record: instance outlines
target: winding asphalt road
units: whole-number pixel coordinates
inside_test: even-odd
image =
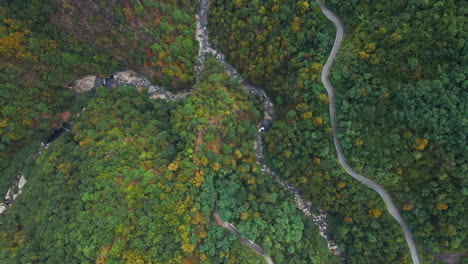
[[[341,148],[340,142],[337,136],[336,110],[333,87],[328,79],[331,65],[337,54],[343,37],[343,27],[338,17],[325,7],[320,0],[316,0],[325,16],[334,23],[337,29],[335,41],[330,55],[323,69],[321,78],[326,88],[330,101],[329,105],[330,117],[334,141],[340,163],[347,173],[367,186],[378,192],[384,200],[388,210],[401,226],[411,252],[412,259],[414,264],[420,263],[417,251],[413,240],[411,231],[392,202],[390,196],[383,188],[373,181],[364,177],[353,171],[346,161]],[[206,29],[209,0],[201,0],[199,11],[197,15],[197,30],[196,39],[200,42],[199,59],[195,71],[197,80],[204,66],[204,55],[211,52],[223,65],[225,71],[233,78],[237,79],[246,91],[258,95],[264,103],[265,109],[263,122],[259,126],[266,123],[271,123],[274,119],[274,107],[273,105],[263,90],[246,84],[237,70],[225,61],[225,56],[209,44],[208,39],[208,33]],[[337,245],[332,242],[326,233],[327,227],[325,220],[326,215],[322,211],[320,216],[313,215],[305,205],[310,203],[302,199],[302,198],[294,187],[286,181],[282,179],[268,168],[263,162],[261,134],[263,130],[259,130],[255,142],[255,149],[257,162],[262,168],[262,172],[279,181],[282,186],[296,196],[296,202],[302,206],[298,207],[319,226],[322,235],[327,241],[330,248],[342,257],[344,264],[345,261]],[[222,221],[219,215],[219,212],[215,211],[214,216],[216,222],[230,232],[235,232],[241,242],[247,245],[253,250],[264,257],[267,263],[273,263],[270,257],[266,256],[263,250],[251,241],[242,237],[232,224]],[[171,101],[181,99],[178,97],[173,100],[165,98],[166,100]]]
[[[414,264],[419,264],[420,262],[417,250],[413,238],[412,234],[408,226],[393,203],[387,191],[375,182],[355,172],[346,161],[338,136],[338,128],[336,118],[336,106],[335,102],[334,89],[329,80],[328,77],[331,67],[340,47],[344,34],[344,30],[339,18],[326,7],[324,5],[320,0],[316,0],[317,3],[326,17],[333,22],[337,30],[334,44],[332,50],[322,71],[321,79],[327,91],[329,99],[330,122],[332,127],[334,142],[340,164],[344,168],[347,173],[368,187],[378,192],[383,199],[389,212],[398,222],[402,228],[409,248],[411,253],[412,260]]]

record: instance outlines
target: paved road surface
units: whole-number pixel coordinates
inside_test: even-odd
[[[412,260],[414,264],[419,264],[420,262],[416,247],[414,243],[412,234],[408,226],[393,203],[388,193],[379,185],[375,182],[355,172],[346,161],[345,157],[343,154],[340,142],[338,138],[338,128],[336,120],[336,109],[334,93],[334,89],[329,80],[328,77],[332,64],[339,50],[344,33],[343,26],[337,16],[324,6],[321,0],[316,0],[317,3],[326,17],[334,23],[337,29],[335,41],[329,57],[324,67],[321,75],[321,79],[327,90],[330,101],[329,106],[330,116],[330,120],[333,131],[333,135],[335,146],[340,164],[344,168],[347,173],[370,188],[378,192],[383,199],[387,207],[387,209],[390,213],[398,222],[402,228],[408,245],[410,249]]]

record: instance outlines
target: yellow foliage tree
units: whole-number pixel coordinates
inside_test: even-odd
[[[413,144],[412,147],[417,150],[421,151],[425,149],[427,146],[429,142],[427,139],[421,138],[417,138]]]
[[[242,212],[240,216],[241,221],[242,220],[246,220],[248,218],[249,214],[246,212]]]
[[[3,128],[7,126],[8,125],[8,121],[9,120],[6,119],[2,120],[2,122],[0,122],[0,128]]]
[[[390,42],[391,44],[395,44],[401,41],[402,38],[401,35],[395,32],[396,33],[394,33],[390,36],[391,38],[390,37]]]
[[[337,183],[337,187],[340,188],[340,189],[345,187],[346,185],[346,183],[342,181],[341,181]]]
[[[424,150],[427,146],[428,143],[429,145],[429,140],[428,140],[424,138],[418,138],[414,141],[413,146],[413,148],[416,150]]]
[[[322,93],[318,96],[319,103],[320,102],[326,104],[330,103],[329,102],[329,99],[327,95]]]
[[[376,44],[374,43],[368,43],[366,44],[365,44],[364,48],[365,52],[370,53],[374,52],[376,48]]]
[[[309,10],[310,4],[306,1],[302,1],[304,2],[299,2],[298,4],[300,8],[301,12],[307,12]]]
[[[355,140],[354,143],[355,146],[359,147],[363,145],[363,140],[358,138],[358,139]]]
[[[313,119],[313,123],[315,127],[316,126],[317,127],[322,125],[323,123],[323,119],[320,117],[316,117]]]
[[[247,184],[251,185],[256,183],[255,177],[250,176],[249,178],[248,176]]]
[[[299,103],[301,104],[297,104],[296,107],[297,110],[305,110],[309,108],[308,104],[304,103]]]
[[[207,157],[203,156],[200,160],[201,164],[204,166],[206,166],[209,162]]]
[[[234,153],[235,157],[239,159],[242,158],[243,155],[241,151],[237,149],[234,151]]]
[[[293,33],[298,33],[300,31],[300,27],[301,19],[299,17],[295,17],[291,23],[291,29]]]
[[[271,10],[273,12],[277,12],[280,8],[281,7],[277,4],[274,4],[274,5]]]
[[[344,222],[347,223],[351,223],[353,221],[352,217],[347,216],[347,217],[344,218]]]
[[[379,34],[385,34],[387,31],[388,30],[384,27],[380,27],[378,31]]]
[[[368,54],[364,51],[359,51],[358,53],[360,58],[363,60],[366,60],[371,56]]]
[[[171,171],[176,171],[179,167],[177,163],[174,162],[168,165],[168,169]]]
[[[439,210],[444,211],[442,210],[446,210],[448,209],[448,205],[445,203],[437,203],[436,206]]]
[[[84,140],[79,142],[79,145],[84,148],[86,148],[90,146],[91,144],[92,146],[93,140],[89,138],[88,138]]]
[[[191,220],[191,224],[197,224],[201,222],[203,218],[202,214],[199,213],[201,212],[199,212],[195,213],[195,214]]]
[[[3,37],[0,37],[0,55],[7,57],[13,57],[17,59],[23,60],[28,59],[36,59],[31,53],[27,51],[25,44],[27,40],[26,33],[22,32],[12,32],[7,35]]]
[[[323,65],[320,63],[312,63],[312,65],[310,67],[311,70],[318,73],[321,72],[322,72]]]
[[[375,218],[377,218],[381,216],[382,212],[377,208],[373,208],[369,210],[369,215]]]
[[[303,113],[302,112],[301,117],[304,121],[305,120],[311,119],[313,115],[312,112],[308,111]]]
[[[263,6],[261,6],[258,11],[259,14],[264,14],[266,11],[265,7]]]
[[[204,172],[202,171],[198,171],[198,169],[195,173],[195,176],[190,180],[192,184],[196,187],[200,187],[201,185],[204,181]]]
[[[212,168],[214,171],[218,171],[220,168],[220,164],[218,163],[214,163],[212,167]]]
[[[142,257],[145,258],[144,254],[141,253],[143,252],[133,251],[127,251],[127,250],[123,252],[123,256],[122,256],[125,261],[125,263],[140,264],[148,263],[149,260],[146,256],[146,259],[142,259]]]
[[[321,163],[321,159],[317,157],[316,156],[313,160],[313,162],[315,165],[319,165]]]
[[[413,207],[413,206],[409,204],[405,203],[403,206],[403,210],[408,211],[414,208]]]

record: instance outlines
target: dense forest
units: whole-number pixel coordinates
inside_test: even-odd
[[[435,263],[434,254],[441,251],[450,252],[465,251],[467,215],[463,208],[466,201],[466,123],[464,119],[467,102],[464,58],[466,54],[463,49],[466,35],[463,31],[464,2],[448,1],[442,5],[433,1],[409,4],[405,1],[346,2],[332,1],[330,9],[343,18],[347,35],[333,68],[331,81],[335,85],[338,104],[337,109],[343,146],[353,166],[359,171],[389,188],[400,209],[412,228],[425,263]],[[316,4],[310,1],[272,1],[256,1],[214,1],[210,10],[210,31],[214,43],[222,49],[236,68],[240,70],[249,81],[265,88],[277,103],[279,119],[265,136],[272,167],[335,216],[334,224],[336,240],[341,244],[350,263],[408,263],[407,249],[395,220],[389,217],[378,196],[346,175],[337,162],[329,125],[328,110],[328,96],[318,77],[334,39],[333,25],[322,14]]]
[[[345,4],[331,0],[330,6],[341,15],[350,35],[346,41],[332,71],[332,82],[336,83],[337,107],[338,118],[342,129],[342,142],[347,157],[356,169],[381,183],[393,193],[416,238],[424,248],[433,252],[460,250],[466,250],[468,215],[466,211],[468,180],[467,175],[468,149],[466,145],[468,128],[466,117],[468,110],[466,51],[465,42],[468,36],[465,21],[468,5],[462,1],[413,1],[412,5],[403,1]],[[361,19],[356,14],[366,18]]]
[[[80,76],[90,74],[106,76],[117,70],[131,68],[172,90],[189,88],[193,82],[193,67],[197,50],[197,45],[194,38],[195,22],[194,16],[195,8],[187,1],[167,1],[163,3],[156,1],[114,1],[113,5],[91,1],[54,1],[0,0],[0,179],[0,191],[3,193],[26,157],[35,149],[48,133],[68,118],[69,114],[65,112],[73,99],[73,92],[63,88]]]
[[[247,93],[236,80],[229,78],[215,58],[208,56],[200,79],[195,84],[194,75],[198,46],[195,40],[195,16],[199,0],[113,0],[107,1],[75,0],[0,0],[0,194],[4,193],[21,167],[28,181],[17,201],[0,219],[0,263],[233,263],[260,264],[266,261],[214,221],[213,214],[217,209],[223,221],[231,222],[245,237],[255,242],[277,263],[329,264],[340,263],[340,259],[330,253],[316,226],[296,208],[293,196],[274,180],[262,174],[254,154],[254,141],[265,107],[255,94]],[[467,163],[468,101],[466,90],[466,18],[468,6],[464,1],[448,0],[344,1],[328,0],[324,3],[340,17],[345,27],[345,39],[331,70],[330,79],[335,88],[339,134],[345,156],[356,171],[374,180],[387,189],[412,231],[423,263],[439,263],[435,257],[441,253],[466,255],[468,215],[464,207],[468,193]],[[208,25],[211,43],[219,49],[248,82],[264,89],[275,105],[275,120],[271,129],[263,134],[265,163],[297,188],[304,197],[326,211],[329,230],[349,263],[412,263],[401,227],[388,212],[380,196],[351,177],[342,169],[337,159],[330,125],[327,93],[319,78],[334,41],[335,27],[322,13],[314,1],[272,0],[210,0]],[[142,87],[123,86],[112,89],[100,87],[78,95],[67,89],[78,78],[90,74],[103,77],[128,68],[173,92],[195,88],[185,99],[170,103],[160,99],[150,99]],[[28,158],[51,133],[64,122],[73,123],[73,127],[34,159]]]
[[[186,100],[171,104],[161,100],[152,101],[132,87],[120,87],[115,90],[98,88],[94,97],[86,104],[86,111],[78,115],[72,132],[64,135],[39,156],[24,192],[5,217],[0,219],[1,229],[0,259],[5,263],[108,263],[181,263],[185,262],[208,263],[263,263],[263,259],[241,244],[236,238],[214,223],[211,217],[217,201],[222,219],[231,222],[248,238],[255,241],[279,263],[292,261],[296,263],[337,263],[338,258],[329,256],[325,241],[318,235],[318,229],[295,208],[293,197],[284,191],[268,177],[262,175],[254,160],[253,141],[256,132],[255,123],[260,119],[261,103],[221,72],[222,68],[211,59],[193,93]]]

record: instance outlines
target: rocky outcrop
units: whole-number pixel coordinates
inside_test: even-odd
[[[22,172],[20,172],[10,186],[5,197],[4,203],[0,203],[0,214],[1,214],[5,213],[9,206],[11,206],[16,199],[21,193],[23,188],[27,181],[25,177]]]
[[[91,75],[89,75],[75,81],[74,85],[70,86],[70,89],[77,93],[83,93],[101,84],[101,80],[99,77]]]
[[[151,99],[162,99],[168,101],[174,101],[185,98],[192,91],[186,90],[188,91],[181,91],[176,94],[170,92],[164,89],[164,87],[157,85],[152,85],[148,79],[144,77],[139,75],[133,71],[121,71],[123,72],[118,72],[113,75],[115,82],[115,86],[124,86],[128,85],[133,86],[138,89],[142,88],[147,90],[148,94]]]
[[[148,94],[151,99],[160,99],[172,102],[184,98],[190,94],[191,90],[180,91],[176,94],[166,90],[163,86],[154,85],[146,78],[140,75],[133,71],[128,70],[126,71],[118,72],[113,74],[106,78],[102,78],[95,76],[90,75],[75,81],[75,85],[74,85],[69,88],[77,93],[82,93],[94,88],[96,88],[102,85],[108,88],[108,89],[112,89],[121,86],[133,86],[139,90],[143,89],[147,90]]]

